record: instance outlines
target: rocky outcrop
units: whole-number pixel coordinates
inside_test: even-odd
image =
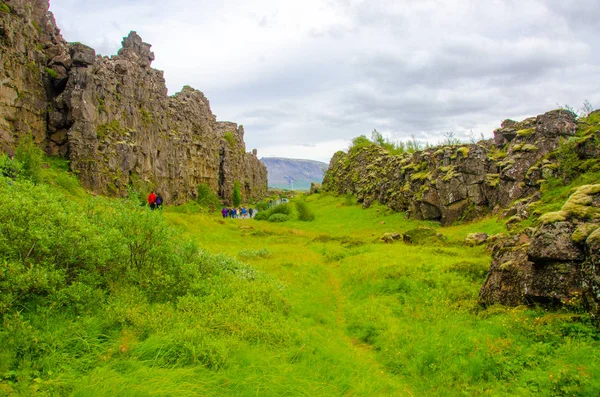
[[[483,305],[500,304],[513,305],[535,303],[567,305],[584,305],[596,315],[600,314],[600,185],[586,185],[578,188],[563,206],[561,211],[548,213],[540,217],[540,223],[537,227],[525,229],[523,232],[497,238],[492,245],[492,262],[488,276],[480,292],[480,301]]]
[[[37,143],[43,144],[49,154],[69,157],[72,167],[86,188],[101,194],[124,196],[130,184],[142,191],[154,188],[170,203],[180,203],[196,196],[198,184],[205,184],[226,201],[231,200],[234,183],[239,182],[244,200],[256,199],[265,195],[267,187],[267,170],[254,153],[246,153],[243,128],[234,123],[216,121],[206,96],[189,86],[173,96],[168,96],[163,73],[150,67],[154,57],[150,46],[133,31],[124,40],[118,54],[109,58],[98,56],[93,49],[80,43],[65,43],[55,25],[46,0],[8,2],[10,13],[4,15],[1,27],[4,73],[1,91],[0,143],[3,151],[11,153],[19,135],[33,133]]]
[[[553,175],[556,166],[544,157],[559,146],[561,140],[574,135],[578,127],[573,114],[564,110],[555,110],[520,122],[505,120],[495,134],[494,141],[482,141],[477,144],[445,146],[427,149],[410,154],[392,155],[380,146],[374,144],[352,148],[347,152],[337,152],[333,157],[323,182],[323,189],[339,194],[352,193],[366,207],[376,200],[398,211],[406,211],[409,216],[416,219],[436,220],[444,224],[471,219],[507,207],[516,200],[534,196],[538,191],[543,180]]]
[[[27,134],[33,136],[36,143],[43,144],[47,137],[47,94],[51,87],[50,77],[54,77],[57,84],[63,82],[66,75],[66,68],[62,63],[70,64],[66,44],[60,35],[52,15],[48,10],[48,0],[12,0],[3,2],[0,13],[0,151],[12,154],[20,136]]]

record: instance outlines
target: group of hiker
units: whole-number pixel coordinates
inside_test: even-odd
[[[254,209],[252,208],[241,207],[239,208],[231,208],[223,207],[221,211],[223,219],[224,218],[252,218],[255,213]]]
[[[151,210],[158,209],[162,209],[163,201],[163,199],[160,193],[156,193],[152,190],[147,199],[148,203],[148,204]]]
[[[241,207],[239,208],[233,208],[223,207],[221,211],[223,218],[253,218],[257,211],[252,208]],[[147,199],[148,204],[151,210],[161,209],[164,202],[164,200],[160,193],[156,193],[152,190]]]

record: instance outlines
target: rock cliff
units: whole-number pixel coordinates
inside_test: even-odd
[[[467,245],[478,244],[486,240],[492,256],[490,271],[480,292],[480,303],[485,306],[496,304],[514,305],[529,304],[557,305],[589,310],[600,320],[600,184],[600,111],[593,112],[589,117],[577,120],[573,113],[563,110],[556,110],[519,122],[507,120],[494,133],[494,139],[476,144],[432,148],[410,154],[392,155],[376,144],[354,147],[347,153],[339,152],[334,155],[324,179],[324,189],[340,194],[353,193],[366,207],[375,200],[415,218],[437,220],[447,224],[493,212],[506,219],[507,233],[489,237],[483,233],[471,235]],[[573,192],[565,203],[553,203],[552,189],[571,187]],[[563,204],[559,211],[546,212],[540,209]]]
[[[574,185],[568,200],[554,204],[562,205],[558,211],[545,212],[538,209],[540,204],[553,205],[547,202],[516,203],[513,208],[515,213],[508,223],[510,233],[495,236],[489,244],[492,254],[492,262],[488,276],[480,292],[480,301],[483,305],[502,304],[510,305],[529,304],[546,304],[572,307],[579,310],[583,308],[593,313],[600,325],[600,187],[599,182],[600,156],[600,112],[596,111],[586,119],[580,121],[577,135],[562,145],[559,149],[546,157],[553,164],[558,175],[558,185],[545,188],[545,194],[549,195],[562,184],[566,184],[565,190]],[[593,181],[593,184],[577,186],[576,181]],[[516,217],[516,222],[509,222]]]
[[[544,157],[558,147],[561,141],[574,135],[578,126],[573,115],[566,110],[555,110],[542,115],[519,122],[506,119],[495,133],[494,141],[482,141],[477,144],[444,146],[427,149],[410,154],[393,155],[375,144],[351,148],[348,152],[337,152],[332,159],[323,181],[323,189],[339,194],[352,193],[366,208],[375,200],[398,211],[406,211],[409,216],[417,219],[436,220],[444,224],[471,219],[506,207],[515,200],[536,196],[543,179],[552,176],[555,167]]]
[[[240,183],[243,199],[260,199],[267,191],[267,170],[254,153],[246,153],[243,127],[227,122],[218,122],[212,113],[207,98],[200,92],[188,86],[173,96],[168,96],[163,73],[150,67],[154,57],[149,46],[133,31],[125,38],[117,55],[110,57],[97,56],[93,49],[80,43],[65,43],[48,8],[47,0],[24,1],[14,0],[5,3],[0,34],[4,67],[1,86],[0,143],[2,150],[11,153],[20,135],[32,133],[37,143],[44,145],[49,154],[69,157],[73,171],[77,173],[84,186],[97,193],[123,196],[130,185],[159,190],[168,202],[180,203],[197,195],[197,184],[206,184],[225,201],[231,198],[235,180]]]

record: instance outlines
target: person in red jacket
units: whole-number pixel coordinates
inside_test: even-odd
[[[147,200],[150,207],[153,211],[156,207],[156,196],[153,190],[151,192],[149,195]]]

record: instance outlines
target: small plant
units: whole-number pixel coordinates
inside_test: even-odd
[[[344,205],[348,206],[352,206],[356,204],[356,202],[355,197],[349,192],[344,195]]]
[[[45,67],[45,71],[48,76],[53,79],[57,79],[58,77],[58,72],[55,70],[51,68],[47,67]]]
[[[202,206],[208,207],[212,210],[214,210],[221,205],[220,201],[218,197],[210,188],[206,183],[202,183],[197,185],[197,195],[196,202]]]
[[[235,146],[235,139],[233,133],[234,132],[228,131],[224,133],[224,139],[228,142],[231,149]]]
[[[269,222],[285,222],[291,219],[289,215],[278,213],[274,214],[272,214],[268,219]]]
[[[18,161],[10,158],[5,154],[0,154],[0,174],[5,177],[13,179],[17,179],[23,172],[23,168],[22,164]]]
[[[145,125],[149,125],[153,122],[153,118],[152,116],[146,109],[142,108],[140,109],[140,113],[142,121]]]
[[[11,9],[2,1],[0,1],[0,13],[4,13],[7,14],[11,13]]]
[[[43,151],[36,146],[31,135],[27,134],[22,136],[18,145],[15,151],[15,159],[22,164],[23,175],[34,183],[38,183],[40,179],[40,174],[43,157]]]
[[[262,258],[267,258],[271,256],[271,252],[268,249],[264,248],[260,250],[251,250],[247,249],[239,251],[238,256],[238,258],[244,260]]]
[[[235,181],[232,196],[233,207],[234,206],[236,207],[240,205],[242,197],[241,196],[240,185],[238,181]]]
[[[298,219],[302,221],[312,221],[316,218],[314,214],[310,209],[305,201],[299,200],[295,201],[296,209],[298,213]]]

